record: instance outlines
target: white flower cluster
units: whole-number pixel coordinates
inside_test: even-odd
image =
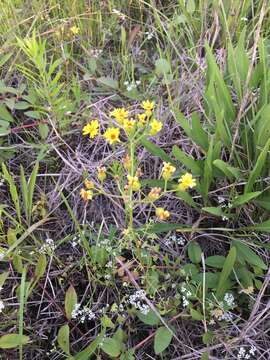
[[[255,346],[253,345],[252,345],[249,350],[245,349],[242,345],[240,348],[237,355],[237,359],[252,359],[253,355],[254,357],[257,350]]]
[[[236,306],[235,305],[234,299],[235,301],[233,294],[229,293],[226,293],[224,296],[224,301],[227,305],[227,306],[232,307]]]
[[[145,291],[143,290],[138,290],[132,295],[130,295],[128,302],[132,305],[142,313],[142,314],[147,315],[150,309],[148,305],[144,303],[145,297]]]
[[[148,36],[147,37],[146,36],[147,40],[151,40],[154,36],[154,33],[152,32],[146,32],[144,33]]]
[[[90,53],[92,56],[92,57],[97,58],[102,54],[103,50],[101,49],[92,49],[91,48]]]
[[[117,254],[114,252],[109,239],[102,239],[104,240],[100,240],[97,244],[96,243],[97,247],[104,247],[107,252],[112,254],[114,256]]]
[[[40,249],[40,252],[44,254],[47,254],[52,255],[52,254],[54,251],[56,247],[53,240],[51,239],[46,239],[45,244],[42,245]]]
[[[81,305],[77,303],[74,308],[71,314],[71,317],[74,319],[79,319],[80,322],[84,324],[85,320],[92,320],[96,318],[96,316],[92,311],[92,310],[85,306],[81,309]]]
[[[137,88],[141,83],[141,81],[137,80],[137,81],[129,83],[128,81],[125,81],[124,84],[125,85],[128,92],[132,91],[132,90]]]
[[[182,246],[184,246],[186,241],[184,237],[180,236],[178,238],[175,234],[171,236],[167,239],[166,238],[165,245],[168,246],[175,244]]]
[[[181,287],[182,298],[183,306],[183,307],[187,307],[189,305],[189,301],[188,299],[192,294],[186,287],[184,283]]]
[[[81,241],[81,240],[79,236],[74,236],[72,240],[71,239],[71,244],[72,248],[76,248],[78,244],[79,245]]]

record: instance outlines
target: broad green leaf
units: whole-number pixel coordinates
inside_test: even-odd
[[[186,155],[178,146],[174,145],[172,149],[172,152],[176,159],[180,161],[181,163],[185,165],[185,167],[191,170],[194,175],[202,175],[202,169],[199,165],[197,161],[196,161],[191,157]]]
[[[247,227],[249,228],[247,229],[258,230],[256,231],[266,232],[270,232],[270,219],[268,220],[267,220],[261,223],[254,226]]]
[[[260,268],[264,270],[267,270],[267,266],[266,265],[261,259],[249,246],[242,242],[234,240],[233,243],[233,244],[237,249],[237,253],[239,252],[248,264],[259,267]]]
[[[108,77],[101,77],[96,80],[102,85],[107,87],[112,88],[116,90],[119,88],[118,81],[112,78]]]
[[[60,347],[64,352],[65,354],[70,355],[70,351],[69,336],[69,327],[66,323],[66,325],[61,326],[58,333],[57,338],[58,343]]]
[[[67,319],[69,319],[69,321],[72,317],[72,312],[74,309],[76,304],[78,303],[77,296],[76,292],[73,286],[71,285],[68,289],[65,295],[65,311]]]
[[[18,347],[18,346],[27,344],[29,341],[30,340],[28,336],[22,336],[18,334],[12,333],[14,334],[9,334],[1,336],[0,339],[0,349],[9,349]]]
[[[246,193],[242,195],[235,197],[235,198],[232,202],[232,208],[237,207],[242,205],[259,196],[262,192],[260,191],[256,191],[258,192],[254,192]]]
[[[155,61],[155,71],[158,76],[165,75],[170,72],[170,66],[169,62],[165,59],[163,58],[161,58]]]
[[[170,344],[173,336],[172,331],[171,331],[164,326],[159,328],[158,329],[155,334],[154,341],[154,350],[156,355],[157,355],[163,352]]]
[[[13,178],[8,171],[4,163],[2,163],[2,169],[4,177],[7,182],[9,186],[10,194],[16,210],[16,212],[19,222],[21,222],[21,210],[19,200],[19,198],[16,185],[13,179]]]
[[[34,191],[36,183],[37,173],[38,175],[39,164],[37,161],[30,176],[28,187],[28,215],[29,223],[31,218],[32,212],[32,208]]]
[[[195,320],[199,321],[204,319],[203,315],[201,314],[202,313],[194,309],[190,309],[190,313],[193,320]]]
[[[183,129],[188,137],[191,138],[192,138],[191,127],[188,120],[186,118],[178,109],[174,108],[173,111],[174,111],[175,119],[180,125]]]
[[[144,323],[151,326],[156,325],[160,322],[160,320],[156,313],[151,309],[150,309],[146,315],[138,311],[136,313],[139,319]]]
[[[218,207],[203,207],[202,210],[216,216],[222,217],[224,216],[228,217],[228,215],[223,212],[222,208]]]
[[[251,192],[255,182],[261,174],[264,166],[265,166],[265,163],[267,156],[270,144],[270,139],[268,139],[267,144],[266,142],[265,146],[260,154],[254,167],[250,174],[247,184],[245,185],[244,192],[245,194]]]
[[[165,151],[144,137],[144,138],[141,139],[141,144],[153,155],[158,157],[165,162],[168,162],[175,165],[175,162],[167,155]]]
[[[255,200],[255,204],[256,204],[265,209],[270,211],[270,196],[268,195],[264,196],[263,196],[258,199]]]
[[[177,190],[175,194],[185,202],[189,205],[197,209],[198,209],[198,207],[196,203],[194,201],[192,197],[189,193],[185,191]]]
[[[44,274],[46,270],[47,262],[46,256],[45,254],[41,254],[38,259],[37,264],[35,268],[35,277],[38,279],[40,279]]]
[[[210,256],[205,259],[205,264],[208,266],[216,268],[220,268],[222,269],[224,265],[225,259],[225,257],[223,256],[216,255],[214,256]]]
[[[102,350],[103,351],[107,354],[112,357],[117,357],[120,355],[122,347],[122,343],[113,338],[105,338],[102,342],[101,346],[100,346]]]
[[[239,178],[240,174],[240,171],[236,168],[229,165],[223,161],[218,159],[213,161],[214,166],[215,166],[224,173],[227,178],[231,180],[233,180],[233,178]]]
[[[216,294],[218,299],[222,298],[226,290],[225,286],[226,282],[230,275],[233,269],[236,259],[237,252],[235,247],[232,247],[229,252],[225,260],[219,279],[219,281]]]
[[[75,355],[74,358],[76,360],[89,360],[93,354],[94,354],[98,347],[103,341],[104,336],[105,334],[105,330],[102,330],[100,334],[96,337],[94,341],[93,341],[83,350]]]
[[[207,134],[203,129],[198,115],[195,111],[192,115],[192,138],[194,142],[198,145],[206,152],[207,152],[209,145],[208,136]]]
[[[0,119],[3,120],[8,121],[6,122],[12,123],[14,120],[12,116],[4,104],[0,104]]]
[[[205,278],[205,283],[206,287],[211,289],[216,288],[217,288],[219,278],[218,273],[206,272],[204,273],[200,273],[195,275],[192,279],[195,283],[197,283],[201,285],[203,284],[204,276]]]
[[[212,167],[213,157],[213,138],[211,138],[211,139],[205,161],[204,162],[203,177],[201,185],[201,189],[204,200],[204,202],[207,202],[209,190],[213,177],[213,171]]]
[[[6,272],[2,272],[0,275],[0,288],[2,289],[3,286],[5,282],[8,277],[9,273],[7,270]]]
[[[182,224],[164,223],[157,223],[150,227],[147,227],[147,231],[150,233],[154,233],[157,234],[165,232],[167,232],[175,230],[192,231],[192,228],[187,226],[188,225]]]
[[[38,129],[39,129],[39,133],[41,137],[42,140],[46,140],[48,136],[49,132],[49,128],[47,124],[39,124]]]
[[[191,262],[196,264],[201,262],[201,257],[202,251],[200,245],[196,242],[192,241],[188,246],[188,255]]]

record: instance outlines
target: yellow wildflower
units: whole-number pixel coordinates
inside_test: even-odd
[[[190,173],[187,173],[182,176],[181,177],[178,182],[179,182],[179,189],[184,191],[189,188],[192,188],[196,186],[196,179],[194,179]]]
[[[98,134],[99,130],[99,125],[98,120],[93,120],[83,127],[83,135],[88,135],[89,133],[90,138],[93,138]]]
[[[104,167],[98,167],[98,180],[102,182],[105,180],[107,175],[106,174],[106,168]]]
[[[254,287],[253,286],[249,286],[246,288],[241,290],[240,293],[244,293],[248,295],[249,295],[253,294],[254,290]]]
[[[77,35],[80,31],[79,27],[78,27],[74,25],[74,27],[73,25],[70,29],[70,31],[73,35]]]
[[[168,180],[171,179],[171,178],[173,174],[176,170],[176,168],[172,165],[170,163],[164,162],[163,164],[162,173],[162,178],[163,176],[164,180]]]
[[[84,182],[84,184],[87,190],[88,189],[89,190],[94,188],[94,184],[93,181],[86,179]]]
[[[113,116],[120,125],[123,125],[124,121],[128,118],[128,111],[124,108],[115,108],[111,113],[110,111],[110,115]]]
[[[140,189],[141,185],[137,176],[133,176],[129,175],[127,176],[128,182],[128,187],[132,189],[134,191],[138,191]]]
[[[163,125],[160,121],[158,121],[155,119],[153,119],[150,123],[150,127],[151,127],[150,131],[150,135],[155,135],[162,129]]]
[[[146,113],[141,113],[143,114],[139,114],[137,115],[138,119],[138,125],[139,127],[143,127],[145,125],[146,121],[146,117],[147,117]]]
[[[161,207],[157,207],[159,208],[156,208],[156,216],[161,220],[167,220],[170,216],[170,212]]]
[[[147,200],[151,202],[153,202],[157,200],[160,196],[161,191],[162,189],[158,187],[153,187],[155,188],[152,188],[147,197]]]
[[[113,144],[115,142],[120,142],[119,135],[120,135],[120,131],[119,128],[109,127],[104,134],[105,139],[111,144]]]
[[[123,126],[124,130],[128,133],[132,132],[132,131],[135,127],[135,122],[136,124],[135,120],[131,119],[125,119],[123,123]]]
[[[145,111],[147,115],[147,116],[151,116],[153,108],[154,108],[155,102],[153,101],[145,100],[147,101],[143,101],[141,104],[142,107]]]
[[[80,195],[84,201],[87,201],[92,200],[93,196],[93,192],[90,190],[85,190],[83,187],[80,191]]]

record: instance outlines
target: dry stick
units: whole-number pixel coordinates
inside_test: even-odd
[[[235,131],[232,144],[229,161],[231,161],[233,154],[237,138],[238,138],[240,124],[242,116],[242,114],[246,106],[248,101],[249,95],[248,87],[252,73],[252,71],[256,58],[257,48],[260,37],[260,33],[262,25],[263,20],[265,15],[266,7],[267,0],[264,0],[261,10],[257,28],[255,36],[255,39],[253,47],[252,57],[244,87],[244,95],[242,100],[240,106],[235,123]]]

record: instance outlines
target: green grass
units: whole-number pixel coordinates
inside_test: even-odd
[[[0,12],[0,149],[1,175],[0,214],[0,317],[0,357],[18,359],[114,359],[234,359],[242,351],[254,358],[269,359],[269,339],[266,327],[269,320],[267,309],[269,277],[270,141],[269,3],[265,0],[225,1],[208,0],[138,1],[39,1],[3,0]],[[126,107],[134,120],[142,111],[141,102],[148,99],[156,101],[154,111],[144,126],[133,131],[118,123],[109,113],[116,107]],[[120,127],[121,143],[110,146],[101,135],[111,126]],[[98,119],[100,135],[92,139],[82,136],[82,128],[93,119]],[[85,179],[93,180],[92,201],[84,202],[80,195]],[[178,183],[188,171],[196,181],[196,186],[179,189]],[[161,196],[151,202],[147,196],[154,187],[160,187]],[[169,210],[171,216],[166,220],[158,219],[157,207]],[[151,136],[153,118],[162,122],[162,130]],[[173,165],[170,176],[164,177],[162,161]],[[106,179],[100,180],[97,173],[102,165],[107,169]],[[136,185],[128,183],[127,175],[131,176]]]

